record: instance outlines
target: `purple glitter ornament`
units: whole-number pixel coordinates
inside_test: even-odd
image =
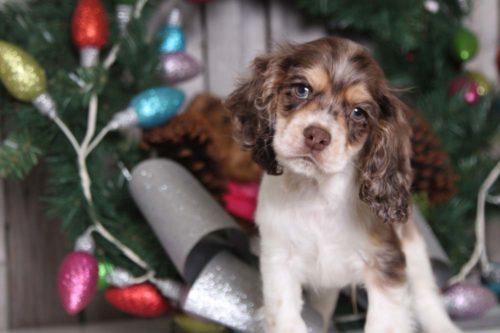
[[[92,254],[80,251],[76,251],[69,254],[65,257],[59,269],[58,278],[58,289],[61,302],[66,312],[71,315],[76,314],[85,308],[91,301],[97,289],[98,275],[98,263]]]
[[[497,304],[497,300],[495,295],[492,291],[477,284],[465,282],[455,284],[444,290],[443,296],[449,315],[454,318],[464,319],[481,317],[483,315]]]
[[[172,53],[166,53],[162,54],[160,59],[162,76],[170,83],[178,83],[182,81],[188,80],[194,77],[200,73],[201,67],[197,60],[188,54],[184,52],[174,52]]]

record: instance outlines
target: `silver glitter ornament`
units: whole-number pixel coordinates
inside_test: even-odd
[[[95,242],[90,232],[85,232],[84,234],[77,238],[74,248],[75,251],[80,251],[84,252],[93,253],[95,252]]]
[[[56,117],[57,113],[57,109],[55,101],[52,98],[48,93],[43,93],[35,98],[32,103],[38,109],[40,113],[52,119]]]
[[[132,178],[129,184],[131,194],[143,214],[147,220],[176,267],[186,280],[191,281],[205,265],[209,257],[211,249],[207,247],[199,248],[212,236],[218,232],[224,231],[224,234],[234,238],[232,245],[247,248],[247,243],[244,234],[238,225],[197,180],[184,168],[174,161],[163,159],[150,159],[139,164],[132,172]],[[193,249],[198,246],[198,252],[192,253]]]
[[[129,4],[118,4],[116,7],[116,16],[118,28],[122,36],[126,34],[127,28],[127,26],[131,20],[133,12],[133,6]]]
[[[495,295],[492,291],[477,284],[469,282],[462,282],[451,286],[444,291],[443,296],[448,312],[451,317],[460,319],[475,318],[479,317],[483,315],[497,304],[497,300]]]
[[[116,267],[113,271],[106,275],[106,282],[107,282],[111,285],[121,288],[127,287],[137,283],[136,279],[131,273],[124,269],[120,267]]]
[[[169,14],[167,18],[167,25],[174,26],[179,26],[179,28],[182,24],[182,13],[180,9],[178,8],[173,8]]]
[[[500,283],[500,263],[490,263],[490,270],[484,274],[484,277],[488,282],[493,283]]]
[[[98,64],[99,60],[99,56],[100,50],[96,47],[91,46],[87,47],[84,47],[80,49],[80,62],[81,66],[87,68],[94,67]]]
[[[236,330],[246,332],[262,332],[262,319],[259,313],[262,306],[262,299],[261,280],[257,270],[245,264],[232,255],[226,252],[221,252],[212,259],[203,270],[188,292],[181,306],[183,310],[194,315],[202,317],[229,327]],[[308,333],[319,333],[323,331],[322,320],[318,314],[306,305],[302,315],[308,328]]]
[[[113,130],[115,130],[125,128],[132,127],[138,124],[139,120],[137,114],[134,109],[130,107],[126,109],[115,114],[112,119],[109,126]]]

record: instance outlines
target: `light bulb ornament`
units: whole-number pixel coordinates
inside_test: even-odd
[[[96,146],[100,143],[109,132],[120,129],[134,126],[138,126],[142,128],[149,128],[161,125],[178,113],[185,100],[185,94],[180,90],[168,87],[157,87],[148,89],[135,96],[131,101],[127,108],[115,114],[109,123],[103,128],[89,145],[87,150],[87,154],[94,150]]]
[[[72,36],[74,44],[80,51],[80,62],[82,67],[92,67],[98,64],[99,56],[99,50],[106,44],[108,37],[108,22],[105,9],[100,0],[80,0],[77,5],[74,12],[72,22]]]
[[[11,95],[21,101],[26,102],[31,102],[42,114],[51,118],[55,118],[57,114],[55,102],[47,92],[47,83],[45,71],[32,56],[19,47],[0,39],[0,79]]]
[[[174,8],[170,13],[167,20],[167,23],[163,29],[161,29],[158,35],[160,40],[160,45],[159,50],[161,53],[180,52],[185,51],[186,45],[185,37],[184,33],[182,29],[182,15],[180,9]]]

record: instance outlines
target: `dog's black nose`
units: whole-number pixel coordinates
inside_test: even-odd
[[[331,136],[328,131],[319,127],[315,126],[309,126],[304,130],[303,134],[305,138],[305,145],[312,150],[317,151],[321,151],[325,149],[329,144],[331,140]]]

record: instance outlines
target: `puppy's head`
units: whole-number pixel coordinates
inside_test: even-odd
[[[306,44],[285,46],[273,53],[255,59],[252,68],[252,76],[241,84],[229,97],[226,104],[234,116],[237,137],[245,148],[251,149],[254,159],[270,174],[280,174],[284,169],[309,177],[314,177],[342,172],[349,164],[354,165],[359,172],[360,198],[371,206],[375,213],[386,222],[403,221],[407,219],[411,181],[409,129],[404,117],[404,104],[393,95],[380,68],[364,48],[350,41],[338,38],[324,38]]]

